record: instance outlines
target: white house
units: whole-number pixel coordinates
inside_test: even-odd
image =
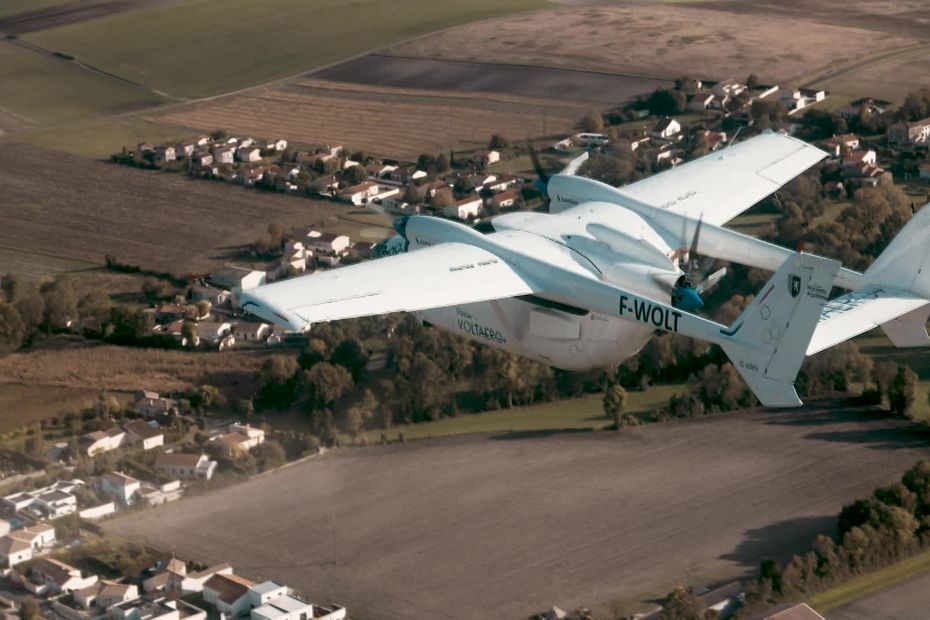
[[[213,161],[217,164],[230,164],[234,163],[235,155],[235,148],[225,147],[220,147],[213,150]]]
[[[218,437],[216,440],[222,445],[226,454],[230,456],[247,452],[253,448],[263,443],[265,439],[265,434],[264,430],[250,426],[236,423],[229,425],[227,433]]]
[[[218,463],[211,460],[204,454],[170,453],[161,453],[156,457],[155,467],[179,479],[190,480],[202,479],[209,480],[214,473]]]
[[[203,585],[203,596],[204,600],[214,606],[218,613],[231,617],[243,616],[250,608],[249,588],[255,585],[251,581],[234,574],[216,574],[208,579]]]
[[[259,148],[255,146],[242,146],[240,145],[236,152],[236,157],[239,161],[251,163],[256,162],[261,160],[261,153]]]
[[[679,134],[681,130],[681,126],[677,120],[670,118],[664,118],[659,121],[652,130],[652,135],[656,138],[668,140]]]
[[[141,446],[145,450],[164,445],[164,435],[155,422],[149,423],[143,420],[135,419],[123,423],[122,428],[127,434],[127,443]]]
[[[179,410],[177,401],[173,399],[161,397],[158,392],[146,391],[140,391],[135,394],[133,409],[139,415],[145,417],[167,416],[177,414]]]
[[[257,323],[239,321],[233,328],[233,333],[237,340],[247,342],[261,342],[265,340],[270,333],[271,329],[269,324],[261,322]]]
[[[703,112],[709,108],[714,98],[713,93],[700,93],[688,96],[687,105],[687,109],[692,111]]]
[[[212,317],[208,320],[201,321],[197,323],[197,332],[200,339],[213,344],[221,343],[231,335],[232,331],[232,323],[217,317]]]
[[[266,283],[266,274],[264,271],[252,270],[234,267],[227,267],[210,274],[209,279],[231,290],[235,293],[254,288],[262,285]]]
[[[111,472],[101,476],[99,480],[99,488],[101,493],[107,496],[115,499],[124,505],[130,505],[135,503],[137,494],[141,486],[141,481],[120,472]]]
[[[307,248],[314,252],[321,252],[337,254],[343,251],[350,246],[351,241],[349,237],[345,235],[339,235],[310,230],[307,235],[304,241]]]
[[[373,181],[367,181],[344,189],[337,192],[336,197],[341,201],[350,203],[356,205],[360,205],[366,203],[369,199],[373,198],[380,193],[378,183]]]
[[[61,561],[49,558],[41,558],[34,563],[31,568],[31,580],[35,585],[44,586],[41,593],[47,592],[56,593],[68,593],[85,588],[97,582],[97,575],[91,575],[84,578],[80,570]]]
[[[500,161],[501,157],[499,151],[495,150],[480,150],[474,152],[472,158],[475,164],[481,167],[485,167]]]
[[[728,79],[720,82],[713,86],[712,92],[719,97],[735,97],[749,88],[746,85],[733,79]]]
[[[483,206],[483,201],[478,195],[472,195],[457,201],[454,204],[444,207],[443,212],[446,217],[454,217],[462,220],[466,220],[478,217]]]
[[[117,427],[104,431],[96,431],[85,434],[79,440],[79,445],[83,453],[90,457],[93,457],[104,452],[113,450],[125,445],[127,439],[125,431]]]
[[[31,559],[33,549],[30,543],[16,537],[5,535],[0,538],[0,565],[4,568],[10,568],[16,565]]]
[[[168,145],[162,145],[155,148],[154,152],[155,154],[155,162],[168,162],[176,160],[176,150],[174,146]]]
[[[284,595],[272,599],[267,603],[252,609],[250,615],[250,620],[304,620],[315,617],[313,605],[290,595]]]
[[[206,620],[207,612],[182,600],[174,600],[163,597],[153,598],[149,596],[116,604],[111,608],[110,613],[113,620],[182,620]]]
[[[610,142],[609,137],[605,134],[599,133],[583,132],[575,135],[574,138],[574,142],[580,146],[587,148],[590,147],[606,146]]]
[[[233,568],[229,565],[224,563],[210,567],[204,570],[193,573],[187,573],[186,570],[182,571],[169,567],[169,578],[165,588],[166,591],[178,595],[185,595],[198,592],[202,592],[205,584],[209,579],[216,575],[229,575],[233,573]]]

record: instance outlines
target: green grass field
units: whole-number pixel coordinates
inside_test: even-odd
[[[64,4],[73,0],[0,0],[0,17],[4,17],[31,10]]]
[[[136,116],[123,116],[103,118],[93,117],[80,120],[63,126],[51,127],[39,127],[18,132],[11,139],[97,159],[104,159],[117,152],[124,146],[132,148],[140,142],[150,142],[159,143],[171,141],[179,141],[190,137],[194,133],[189,129],[147,121]]]
[[[0,384],[0,432],[7,432],[63,413],[76,412],[97,402],[99,390],[92,389],[39,385]],[[123,402],[128,402],[130,395],[126,393],[112,393]]]
[[[926,551],[917,555],[879,570],[855,578],[825,592],[813,596],[808,600],[808,604],[822,614],[839,607],[848,604],[913,577],[930,571],[930,551]]]
[[[383,433],[392,442],[402,432],[406,440],[478,433],[523,432],[532,431],[590,429],[602,429],[612,424],[604,415],[602,407],[602,395],[595,394],[580,398],[511,409],[442,419],[437,421],[402,426],[383,431],[370,431],[364,435],[367,442],[378,442]],[[682,391],[684,386],[654,386],[643,392],[628,391],[627,411],[636,414],[645,414],[666,404],[671,396]]]
[[[50,57],[5,41],[0,41],[0,112],[7,111],[29,123],[50,125],[72,121],[97,113],[106,113],[159,104],[164,100],[142,88],[83,69],[66,60]]]
[[[25,35],[24,39],[50,50],[66,52],[91,65],[176,96],[196,98],[215,95],[292,75],[396,42],[466,22],[549,6],[547,0],[471,0],[467,2],[437,2],[433,0],[397,0],[390,2],[375,0],[193,0],[180,4],[172,3]]]
[[[36,281],[46,277],[52,277],[61,273],[72,272],[97,266],[87,262],[42,254],[28,251],[0,248],[0,273],[12,273],[25,280]]]

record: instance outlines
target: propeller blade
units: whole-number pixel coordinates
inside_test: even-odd
[[[535,149],[532,145],[532,143],[528,143],[528,150],[533,165],[534,171],[541,182],[547,183],[549,179],[549,176],[542,165],[537,153]]]
[[[580,167],[588,160],[590,152],[586,151],[567,164],[560,174],[567,175],[575,175]]]
[[[727,275],[727,268],[721,268],[700,282],[695,288],[696,292],[701,295],[712,289]]]
[[[688,254],[689,256],[689,262],[693,262],[698,253],[698,245],[700,233],[701,228],[703,220],[703,215],[702,213],[698,220],[692,239]]]

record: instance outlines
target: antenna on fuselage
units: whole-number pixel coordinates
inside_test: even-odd
[[[727,149],[731,147],[735,142],[740,132],[743,128],[742,124],[740,127],[739,126],[731,139],[728,143],[726,147]]]

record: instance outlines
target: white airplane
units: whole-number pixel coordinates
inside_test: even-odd
[[[802,405],[793,384],[803,358],[880,325],[898,347],[930,345],[925,326],[930,309],[930,209],[921,209],[865,274],[843,268],[835,260],[794,252],[721,226],[824,158],[826,153],[792,137],[766,133],[619,189],[572,174],[582,162],[574,161],[564,173],[540,180],[550,201],[549,213],[519,212],[496,216],[483,231],[429,215],[402,217],[394,223],[399,235],[378,246],[384,258],[242,291],[241,308],[292,330],[305,330],[317,322],[404,311],[415,313],[421,320],[465,337],[565,369],[602,368],[636,355],[657,330],[674,332],[720,345],[763,405],[776,408]],[[722,325],[694,314],[703,305],[699,294],[724,275],[720,272],[693,286],[682,267],[694,253],[776,272],[732,326]],[[833,285],[853,291],[827,302]]]

